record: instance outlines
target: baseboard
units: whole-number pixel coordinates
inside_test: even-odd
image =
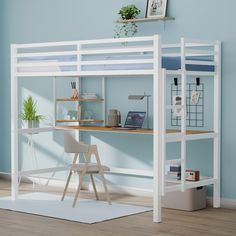
[[[11,178],[11,174],[7,172],[0,172],[0,179],[7,180],[9,180],[10,182]]]
[[[108,188],[110,193],[116,193],[129,195],[134,196],[152,197],[153,196],[153,192],[151,189],[147,189],[130,187],[126,186],[116,185],[112,183],[108,183]],[[57,179],[51,179],[49,182],[47,178],[40,177],[40,182],[38,177],[22,177],[22,182],[28,183],[32,183],[33,182],[43,184],[54,187],[64,187],[65,185],[65,180]],[[223,208],[232,209],[236,209],[236,199],[221,198],[221,207]],[[0,172],[0,178],[3,179],[11,181],[11,175],[8,173],[4,172]],[[92,191],[92,184],[89,182],[84,181],[83,185],[83,189],[88,189]],[[96,182],[96,186],[99,193],[104,191],[102,184],[100,182]],[[209,206],[213,206],[213,201],[212,197],[207,197],[207,205]],[[77,183],[72,182],[70,185],[71,188],[75,188],[77,187]]]
[[[232,209],[236,209],[236,199],[221,198],[221,208]],[[213,198],[211,197],[207,197],[207,205],[209,206],[213,206]]]
[[[128,195],[135,196],[152,197],[153,194],[151,189],[146,189],[130,187],[125,186],[117,185],[110,183],[108,183],[107,186],[110,193],[116,193]],[[98,182],[96,182],[96,187],[98,192],[103,192],[104,190],[102,183]],[[92,185],[91,183],[86,183],[90,186],[89,187],[88,189],[91,191],[93,190]]]
[[[153,195],[153,191],[149,189],[136,188],[124,186],[120,186],[109,183],[108,184],[108,188],[110,193],[117,193],[131,195],[135,196],[152,197]],[[221,208],[234,209],[236,209],[236,199],[233,199],[221,198]],[[207,205],[209,206],[213,206],[213,202],[212,197],[207,197]],[[100,192],[104,191],[101,183],[96,183],[97,188]],[[89,190],[93,191],[92,186],[92,184],[86,183],[89,184]]]
[[[34,183],[48,186],[55,187],[59,187],[64,188],[66,183],[66,180],[58,179],[52,178],[54,179],[52,179],[45,177],[39,176],[41,177],[37,177],[29,176],[31,177],[22,176],[21,181],[21,183]],[[2,179],[6,180],[11,181],[11,174],[6,172],[0,172],[0,179]],[[76,189],[79,183],[71,181],[69,186],[73,189]],[[87,190],[88,188],[89,183],[85,182],[84,181],[82,188],[83,190]]]

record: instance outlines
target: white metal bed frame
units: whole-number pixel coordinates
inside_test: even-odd
[[[46,132],[55,129],[55,119],[53,128],[47,128],[29,129],[23,130],[18,128],[18,79],[21,77],[69,77],[73,76],[78,77],[97,76],[103,77],[116,76],[153,76],[153,132],[153,173],[131,170],[127,172],[117,169],[118,173],[126,173],[147,176],[153,176],[153,222],[161,222],[161,196],[164,196],[166,192],[170,192],[178,190],[182,191],[191,188],[208,185],[213,185],[213,207],[220,207],[220,158],[221,90],[221,43],[218,41],[211,42],[207,41],[182,38],[179,44],[162,44],[160,35],[156,35],[148,37],[137,37],[131,38],[109,39],[89,40],[65,42],[36,43],[32,44],[15,44],[11,45],[11,164],[12,186],[12,201],[18,198],[18,133]],[[186,135],[186,85],[188,76],[204,76],[214,78],[214,99],[213,132],[198,134]],[[184,177],[174,185],[166,186],[165,165],[172,163],[181,163],[181,173],[185,177],[186,165],[186,142],[190,140],[197,140],[201,139],[213,139],[213,176],[207,178],[201,177],[201,180],[197,182],[186,182]],[[182,94],[182,109],[181,132],[173,134],[166,134],[166,110],[171,109],[171,106],[166,104],[165,97],[166,79],[167,75],[171,75],[180,76],[181,80]],[[54,56],[57,55],[77,55],[77,62],[42,62],[24,63],[23,67],[46,67],[70,65],[77,66],[77,71],[66,71],[20,72],[19,69],[23,65],[19,62],[19,58],[41,56]],[[145,53],[150,51],[153,56],[151,59],[135,59],[119,61],[121,60],[107,60],[83,61],[81,57],[85,55],[114,54],[122,55],[133,53]],[[122,63],[129,64],[134,64],[153,63],[153,69],[131,70],[120,69],[118,70],[108,70],[86,71],[81,70],[83,65],[121,65]],[[163,55],[181,57],[181,69],[172,71],[163,69],[161,59]],[[166,144],[169,142],[181,142],[181,159],[166,160]],[[185,66],[189,64],[194,65],[210,65],[215,67],[214,72],[200,71],[187,71]],[[187,56],[196,56],[205,55],[214,57],[214,61],[197,61],[189,60]],[[64,48],[68,46],[74,49],[62,51],[55,50],[51,51],[46,49],[53,48]],[[39,52],[22,52],[22,50],[34,50],[42,49],[47,51]],[[106,48],[100,46],[103,45],[112,45],[112,47]],[[94,45],[92,49],[85,48],[90,45]],[[54,103],[55,101],[55,83],[54,81]],[[53,168],[49,168],[48,171],[53,171]],[[135,45],[130,46],[133,42]]]

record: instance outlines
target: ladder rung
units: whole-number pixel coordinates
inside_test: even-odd
[[[176,106],[172,105],[167,105],[166,108],[168,110],[176,108],[178,109],[182,109],[185,107],[182,105],[174,105]]]
[[[166,160],[166,164],[181,164],[182,163],[182,159],[173,159],[169,160]]]

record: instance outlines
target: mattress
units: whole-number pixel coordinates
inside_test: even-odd
[[[18,68],[18,72],[69,72],[77,71],[77,65],[48,66],[38,66],[24,67],[24,63],[28,63],[53,62],[77,62],[77,55],[72,55],[70,56],[62,56],[32,57],[20,58],[18,64],[22,65]],[[153,69],[153,63],[147,63],[127,64],[124,61],[124,64],[119,64],[113,65],[109,64],[99,65],[85,65],[81,66],[81,71],[92,71],[115,70],[149,70]],[[114,60],[125,60],[140,59],[152,59],[152,56],[148,55],[142,55],[140,56],[134,55],[122,57],[123,56],[104,56],[100,55],[98,56],[87,56],[83,57],[83,61],[97,61],[101,60],[105,61]],[[181,57],[174,57],[162,56],[162,68],[169,70],[176,70],[181,69]],[[211,72],[215,70],[214,66],[208,65],[196,65],[186,64],[186,70],[191,71],[209,71]],[[211,58],[202,56],[197,56],[193,57],[189,57],[186,59],[194,61],[207,61],[212,62]]]

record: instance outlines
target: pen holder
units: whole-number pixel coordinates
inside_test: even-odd
[[[71,94],[71,98],[73,99],[77,99],[78,97],[78,93],[77,89],[72,89]]]

